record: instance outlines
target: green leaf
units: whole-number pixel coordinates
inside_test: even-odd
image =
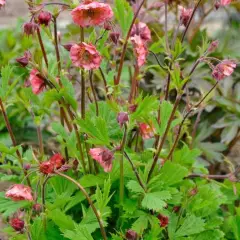
[[[82,226],[76,226],[76,227],[75,231],[70,231],[68,230],[64,232],[64,236],[69,239],[74,240],[80,239],[83,240],[94,240],[91,235],[88,231],[86,227]]]
[[[159,179],[163,182],[168,186],[171,186],[176,184],[182,181],[184,177],[185,177],[188,175],[188,171],[187,168],[181,166],[181,165],[173,163],[169,161],[167,161],[162,168],[160,172]]]
[[[113,10],[116,18],[120,25],[124,37],[126,36],[129,29],[132,21],[133,19],[133,11],[131,7],[127,1],[125,0],[115,0],[114,4],[115,8]]]
[[[5,65],[7,66],[2,67],[1,71],[0,86],[0,97],[3,98],[4,98],[7,92],[8,88],[8,84],[10,80],[11,75],[13,71],[13,67],[9,65]]]
[[[195,215],[188,215],[184,220],[182,224],[175,234],[175,237],[182,237],[191,235],[199,233],[204,231],[205,229],[205,224],[204,220],[200,217],[196,217]]]
[[[132,225],[131,229],[138,233],[138,234],[142,234],[144,230],[148,228],[148,216],[146,215],[142,215],[144,216],[140,216]]]
[[[48,108],[55,102],[60,100],[61,99],[61,95],[58,93],[56,89],[51,89],[47,91],[46,91],[44,95],[43,101],[43,105],[47,107]]]
[[[44,222],[42,218],[43,217],[38,217],[36,218],[35,218],[32,225],[31,226],[31,238],[34,240],[47,240],[44,228]]]
[[[173,109],[173,107],[171,103],[164,100],[161,105],[160,108],[160,124],[159,135],[163,135],[166,129],[168,121],[171,115],[171,113]]]
[[[158,192],[146,193],[142,201],[142,207],[146,208],[150,210],[160,211],[168,204],[164,201],[171,199],[171,194],[167,191],[160,191],[162,192]]]
[[[66,230],[74,230],[75,228],[75,223],[73,219],[69,216],[64,213],[59,209],[53,209],[55,210],[48,211],[47,214],[48,218],[50,218],[60,229],[63,233]]]
[[[86,188],[91,187],[92,187],[99,185],[103,185],[104,183],[104,181],[106,178],[107,177],[101,174],[97,175],[90,174],[86,174],[88,175],[84,175],[80,180],[81,185]]]
[[[134,180],[130,180],[127,184],[127,188],[131,191],[135,193],[144,193],[144,191],[142,187],[140,186],[138,182]]]

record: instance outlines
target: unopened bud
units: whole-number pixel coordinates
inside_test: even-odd
[[[137,240],[138,236],[136,232],[132,230],[129,230],[127,231],[125,236],[127,240]]]
[[[111,32],[109,36],[112,41],[114,44],[118,44],[119,39],[120,35],[120,33],[118,32]]]
[[[117,117],[117,120],[121,128],[125,123],[127,123],[129,120],[128,113],[124,112],[120,112]]]
[[[19,218],[15,217],[17,218],[13,218],[10,220],[10,224],[13,228],[15,230],[19,232],[21,232],[24,228],[24,221]]]
[[[26,23],[23,25],[23,27],[24,33],[29,36],[30,35],[34,34],[34,33],[38,27],[38,25],[34,23],[30,22]]]
[[[24,56],[17,58],[16,57],[16,61],[23,67],[26,67],[28,65],[29,61],[31,58],[31,53],[28,51],[27,50],[24,54]]]
[[[39,15],[38,16],[38,20],[39,24],[43,25],[48,26],[52,18],[52,14],[50,12],[46,11],[41,11]]]
[[[211,43],[209,47],[208,50],[209,53],[213,52],[218,48],[219,42],[220,41],[216,40],[212,42]]]

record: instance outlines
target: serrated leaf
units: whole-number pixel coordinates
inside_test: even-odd
[[[204,231],[205,230],[204,225],[205,227],[205,222],[201,217],[197,217],[194,215],[188,215],[184,220],[182,224],[175,234],[175,237],[182,237],[191,235],[196,234],[197,234]]]
[[[51,89],[47,91],[47,93],[46,91],[44,95],[43,102],[44,106],[46,106],[48,108],[55,102],[60,100],[61,98],[60,94],[58,93],[56,89]]]
[[[127,188],[131,191],[135,193],[144,193],[144,191],[142,187],[140,186],[138,182],[134,180],[130,180],[127,184]]]
[[[160,107],[160,124],[159,135],[163,135],[166,129],[167,125],[169,119],[173,108],[172,104],[166,101],[163,101]]]
[[[158,192],[146,193],[142,201],[142,207],[146,208],[146,209],[158,211],[162,210],[167,204],[165,201],[171,199],[171,194],[167,191],[160,191],[162,192]]]

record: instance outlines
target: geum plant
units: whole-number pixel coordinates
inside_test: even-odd
[[[2,68],[1,75],[0,102],[1,112],[12,142],[12,147],[0,143],[2,164],[1,169],[9,179],[16,182],[5,193],[1,193],[0,208],[3,218],[7,219],[10,225],[3,230],[13,239],[30,239],[34,240],[69,239],[77,240],[104,239],[143,239],[147,240],[162,239],[181,240],[240,239],[240,211],[235,202],[239,197],[238,168],[231,168],[227,175],[211,175],[198,158],[201,154],[200,150],[192,147],[191,141],[184,141],[183,131],[195,131],[199,122],[193,126],[184,124],[188,118],[196,114],[205,104],[220,82],[231,75],[237,66],[237,61],[230,59],[221,60],[210,56],[218,48],[218,40],[208,43],[204,40],[195,63],[188,72],[184,67],[185,46],[189,43],[184,41],[190,25],[199,7],[205,1],[197,0],[191,8],[179,7],[180,14],[172,31],[168,29],[168,11],[174,1],[162,1],[151,5],[146,0],[128,3],[124,0],[116,0],[111,4],[88,0],[80,2],[67,0],[62,3],[55,2],[43,3],[39,1],[29,0],[30,21],[23,25],[23,31],[33,43],[31,49],[27,49],[23,56],[15,60],[30,73],[24,87],[20,86],[19,79],[12,79],[15,68],[11,65]],[[23,146],[16,141],[17,132],[13,132],[7,110],[15,101],[20,101],[33,119],[36,126],[39,147]],[[180,104],[187,86],[191,81],[191,77],[199,66],[204,64],[212,70],[211,79],[215,81],[212,88],[196,103],[189,102],[182,108]],[[151,66],[163,72],[166,78],[164,91],[157,95],[146,95],[140,86],[141,80]],[[62,45],[58,32],[58,17],[64,11],[70,11],[79,39]],[[145,23],[140,21],[140,14],[147,14],[152,11],[164,11],[164,36],[152,41],[153,33]],[[48,121],[58,146],[58,152],[53,152],[44,143],[42,127]],[[231,0],[217,0],[210,3],[217,8],[229,5]],[[102,83],[100,90],[103,96],[100,102],[94,79],[101,79]],[[81,87],[81,98],[79,103],[74,90],[79,82]],[[157,64],[152,66],[147,63],[148,56],[153,56]],[[80,75],[80,80],[73,79],[70,70]],[[169,97],[170,90],[176,92],[175,98],[170,102]],[[0,1],[0,8],[4,7],[6,1]]]

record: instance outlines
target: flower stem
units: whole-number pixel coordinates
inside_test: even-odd
[[[94,205],[90,197],[82,185],[78,182],[69,176],[57,171],[55,171],[56,174],[70,181],[74,184],[76,185],[86,198],[96,217],[98,221],[100,228],[102,236],[104,240],[107,240],[107,238],[105,230],[103,225],[103,221],[102,221],[98,211]]]
[[[180,102],[182,94],[178,94],[172,111],[167,123],[167,126],[164,133],[162,138],[157,147],[157,150],[155,155],[153,161],[151,168],[148,175],[147,181],[149,181],[153,172],[155,167],[158,160],[159,155],[160,155],[165,141],[167,137],[168,132],[169,130],[178,106]]]
[[[1,97],[0,100],[0,108],[2,112],[5,123],[11,139],[13,146],[16,147],[17,145],[17,143],[13,132],[8,118],[6,113]],[[23,160],[20,152],[17,148],[16,152],[18,159],[18,161],[20,165],[22,168],[22,169],[27,181],[27,183],[31,188],[31,185],[29,177],[27,175],[27,171],[24,169],[23,164]]]
[[[195,6],[191,16],[186,27],[181,39],[181,41],[182,43],[184,39],[191,23],[195,13],[202,0],[199,0]]]
[[[42,39],[39,27],[37,27],[37,34],[38,38],[42,53],[43,53],[43,57],[46,65],[48,69],[48,61],[44,45]]]
[[[164,13],[165,19],[164,26],[165,36],[166,48],[168,53],[170,53],[170,50],[168,36],[168,1],[165,1],[164,6],[165,6]]]
[[[194,111],[194,109],[198,108],[201,104],[209,95],[215,88],[217,86],[218,82],[216,82],[212,88],[210,90],[202,99],[199,103],[194,106],[187,112],[180,125],[178,129],[177,135],[173,145],[167,157],[167,159],[170,159],[177,145],[181,132],[182,128],[184,124],[184,123],[190,114],[190,113]]]
[[[95,90],[93,85],[93,81],[92,77],[93,75],[93,71],[89,71],[89,76],[90,84],[93,96],[96,109],[96,113],[97,117],[99,114],[99,110],[97,98]]]
[[[123,67],[124,60],[127,48],[128,41],[130,37],[131,33],[131,31],[139,13],[143,5],[146,0],[142,0],[142,1],[137,10],[135,14],[129,29],[125,40],[121,54],[119,66],[117,76],[114,81],[115,85],[118,85],[120,82],[121,75]]]

